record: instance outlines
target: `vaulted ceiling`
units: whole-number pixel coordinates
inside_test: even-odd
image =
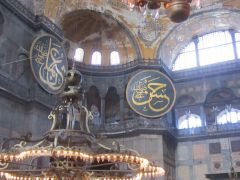
[[[65,37],[74,42],[82,42],[90,39],[104,36],[108,39],[115,37],[114,43],[124,36],[116,38],[117,34],[124,34],[124,30],[127,30],[129,36],[133,37],[133,38],[140,50],[139,53],[142,58],[147,59],[152,59],[161,58],[171,63],[176,54],[176,50],[172,48],[180,43],[184,45],[190,40],[191,36],[195,36],[204,33],[197,28],[203,26],[206,31],[208,31],[208,27],[221,28],[222,24],[222,19],[229,13],[239,13],[240,7],[240,0],[200,0],[200,5],[201,6],[195,6],[198,4],[199,0],[192,0],[190,18],[183,23],[178,24],[170,21],[166,15],[163,7],[160,12],[160,17],[156,22],[144,20],[142,14],[138,12],[131,12],[126,4],[125,4],[120,0],[66,0],[18,0],[35,14],[39,15],[43,14],[46,16],[58,25],[64,30]],[[192,23],[198,21],[199,17],[203,15],[207,23],[201,18],[201,23]],[[218,14],[222,14],[221,10],[226,10],[223,16]],[[215,21],[209,21],[209,18],[215,19]],[[165,56],[166,48],[168,54]],[[178,50],[183,47],[178,46]],[[223,26],[226,28],[231,26]],[[212,14],[208,13],[214,11]],[[192,27],[196,25],[196,28]],[[180,40],[184,37],[182,41]]]

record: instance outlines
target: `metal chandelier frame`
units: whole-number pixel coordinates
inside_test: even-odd
[[[0,173],[2,178],[8,180],[70,180],[81,179],[85,180],[92,179],[127,180],[138,180],[145,176],[150,177],[163,176],[165,172],[164,169],[151,162],[147,159],[141,156],[134,150],[125,148],[115,141],[109,146],[104,145],[102,136],[96,135],[91,132],[88,126],[89,122],[93,117],[90,111],[83,105],[84,95],[81,85],[82,77],[81,73],[74,69],[68,71],[67,76],[67,81],[65,90],[60,94],[61,100],[53,109],[50,113],[48,117],[52,121],[52,125],[49,131],[40,139],[32,140],[30,132],[25,136],[7,139],[2,143],[0,153]]]

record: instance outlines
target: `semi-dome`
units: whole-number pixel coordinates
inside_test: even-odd
[[[109,15],[102,13],[90,10],[78,10],[69,13],[64,16],[62,20],[62,27],[65,37],[70,41],[70,47],[68,55],[69,59],[74,59],[81,62],[86,64],[101,65],[106,66],[111,65],[124,64],[137,58],[136,48],[129,32],[115,19]]]

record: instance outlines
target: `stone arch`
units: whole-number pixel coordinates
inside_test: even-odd
[[[117,89],[114,87],[109,87],[105,98],[106,102],[105,114],[106,120],[107,123],[111,123],[116,122],[120,120],[120,97],[117,92]]]
[[[101,112],[101,100],[99,91],[97,87],[95,86],[91,86],[87,92],[87,108],[90,110],[93,105],[97,107],[98,112]]]
[[[183,95],[179,97],[176,102],[176,106],[184,106],[191,105],[195,103],[195,98],[189,95]]]
[[[216,9],[212,10],[208,10],[196,13],[190,16],[188,20],[181,23],[173,27],[169,32],[163,39],[158,48],[157,53],[157,59],[161,59],[166,66],[170,69],[172,69],[173,64],[179,52],[189,43],[190,43],[193,38],[197,36],[201,36],[205,34],[220,30],[232,29],[239,30],[240,18],[240,10],[232,9]]]
[[[205,100],[205,104],[219,105],[229,103],[236,98],[236,97],[233,91],[231,90],[233,89],[227,88],[218,88],[213,90],[208,93]]]
[[[233,89],[227,88],[219,88],[211,91],[207,94],[204,104],[204,109],[206,116],[206,123],[209,124],[214,124],[216,119],[216,114],[217,116],[218,112],[224,109],[226,105],[230,104],[236,100],[237,99],[235,95],[232,90]],[[213,110],[213,108],[215,108],[217,107],[216,111]]]

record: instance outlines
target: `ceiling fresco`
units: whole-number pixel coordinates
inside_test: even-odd
[[[109,16],[122,24],[135,39],[139,47],[142,58],[147,59],[152,59],[159,58],[159,46],[163,46],[163,40],[167,38],[170,32],[180,25],[179,24],[171,22],[167,17],[165,13],[165,9],[160,10],[160,17],[156,22],[152,22],[149,18],[143,19],[142,14],[135,11],[129,11],[128,6],[119,0],[53,0],[18,0],[36,14],[43,14],[46,16],[59,26],[67,26],[71,23],[71,29],[69,26],[67,34],[75,30],[77,25],[81,29],[82,35],[77,35],[74,37],[75,41],[81,41],[93,34],[99,31],[99,27],[103,27],[108,31],[114,32],[118,26],[115,26],[114,23],[106,24],[102,15],[96,16],[89,16],[89,21],[84,20],[82,16],[79,20],[79,14],[68,19],[65,17],[72,13],[81,13],[85,14],[84,10],[92,10]],[[217,9],[240,9],[240,0],[200,0],[200,5],[198,0],[194,0],[191,4],[191,13],[189,19],[183,23],[190,23],[191,25],[190,19],[195,16],[195,14],[203,13],[206,11]],[[179,38],[186,36],[184,33],[179,33],[182,34]],[[89,24],[92,26],[91,29],[87,28]],[[178,32],[182,30],[178,28]],[[171,61],[171,58],[166,60]],[[197,35],[199,32],[196,32]]]

